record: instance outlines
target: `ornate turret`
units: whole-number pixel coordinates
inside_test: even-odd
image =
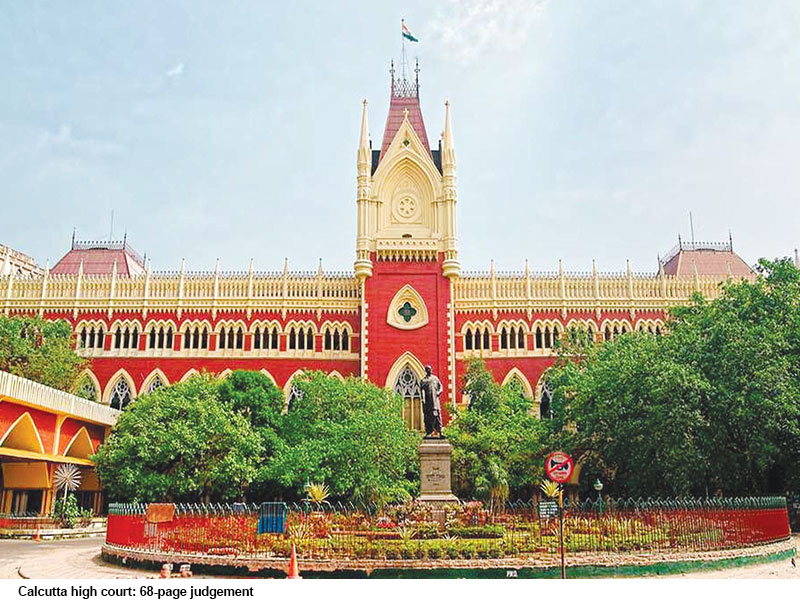
[[[443,259],[442,272],[447,277],[457,277],[460,271],[457,255],[456,220],[456,164],[448,102],[445,107],[445,124],[440,149],[431,152],[419,102],[419,68],[417,64],[413,82],[404,77],[397,79],[392,65],[390,104],[380,152],[372,152],[369,144],[366,103],[363,109],[357,164],[358,170],[358,207],[356,275],[360,280],[372,275],[372,260],[435,261]]]
[[[371,168],[371,152],[368,129],[367,99],[363,100],[360,138],[357,156],[357,203],[358,207],[357,240],[357,257],[354,267],[357,279],[363,279],[372,275],[372,263],[370,259],[369,241],[367,235],[367,210],[370,192]]]

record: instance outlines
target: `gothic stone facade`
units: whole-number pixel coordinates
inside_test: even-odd
[[[98,401],[118,407],[158,386],[182,381],[195,372],[208,371],[223,377],[235,369],[261,370],[289,395],[294,375],[306,369],[321,370],[337,377],[357,376],[399,391],[406,397],[405,417],[412,427],[421,427],[417,383],[428,363],[444,383],[442,405],[449,414],[457,403],[465,402],[462,377],[469,357],[482,357],[499,382],[513,381],[541,407],[548,398],[540,383],[544,372],[554,361],[553,344],[570,327],[579,323],[599,341],[638,329],[661,333],[669,306],[686,303],[695,291],[714,298],[722,281],[731,275],[731,266],[748,268],[728,247],[706,247],[728,271],[687,270],[694,248],[679,247],[685,272],[670,274],[660,265],[657,273],[643,275],[626,272],[614,274],[556,272],[543,274],[527,270],[510,274],[461,272],[456,231],[457,196],[456,165],[449,105],[445,104],[444,131],[437,148],[430,148],[420,108],[417,82],[393,79],[389,111],[380,150],[371,149],[365,100],[357,156],[357,235],[355,270],[347,274],[289,272],[287,265],[276,273],[222,273],[218,267],[210,273],[153,273],[127,244],[73,243],[73,248],[52,270],[26,276],[10,273],[0,278],[0,306],[5,314],[35,314],[68,320],[75,330],[77,351],[92,360],[82,385]]]

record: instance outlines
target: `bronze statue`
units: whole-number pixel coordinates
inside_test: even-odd
[[[426,364],[425,369],[426,375],[420,382],[420,386],[422,394],[423,409],[426,437],[433,437],[435,432],[437,437],[442,437],[441,408],[439,396],[443,390],[442,384],[438,377],[432,374],[432,367]]]

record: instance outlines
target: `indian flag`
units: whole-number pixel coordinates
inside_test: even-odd
[[[402,35],[403,37],[411,42],[417,42],[419,41],[411,32],[404,22],[402,22]]]

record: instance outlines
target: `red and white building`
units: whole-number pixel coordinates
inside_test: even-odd
[[[321,370],[337,377],[358,376],[401,392],[406,398],[405,416],[411,426],[421,427],[418,381],[428,363],[444,383],[443,404],[447,411],[464,401],[462,377],[469,357],[482,357],[499,382],[513,382],[547,412],[548,393],[541,385],[542,374],[554,361],[553,345],[568,328],[580,325],[600,341],[635,330],[661,333],[669,307],[685,303],[695,291],[713,298],[728,277],[753,276],[749,267],[733,252],[732,245],[679,244],[652,273],[599,274],[594,267],[586,273],[524,271],[512,273],[462,271],[458,252],[456,159],[449,104],[444,107],[444,133],[435,148],[430,146],[420,107],[417,82],[392,77],[389,112],[379,150],[371,148],[365,100],[356,163],[356,258],[353,273],[291,272],[286,265],[277,272],[208,272],[155,273],[126,243],[78,243],[48,272],[20,278],[12,272],[0,278],[0,309],[7,315],[32,313],[69,320],[75,330],[77,351],[92,361],[82,382],[82,394],[117,408],[159,386],[178,382],[197,372],[208,371],[223,377],[233,369],[261,370],[289,395],[294,375],[305,369]]]

